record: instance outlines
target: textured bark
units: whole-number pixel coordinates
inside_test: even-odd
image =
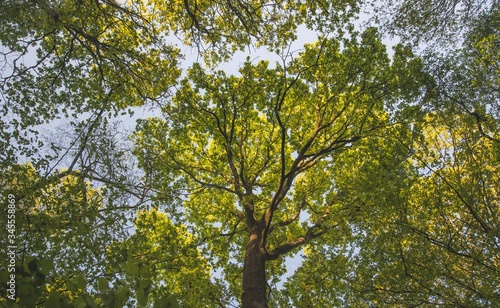
[[[265,268],[266,256],[265,251],[261,245],[262,230],[263,229],[255,226],[249,230],[249,241],[246,247],[246,251],[243,270],[243,284],[242,307],[245,308],[256,308],[268,307],[266,290],[267,284]]]

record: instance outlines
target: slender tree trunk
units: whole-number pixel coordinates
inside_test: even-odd
[[[242,308],[263,308],[268,307],[266,290],[267,284],[265,268],[266,256],[265,251],[261,244],[262,229],[256,226],[249,229],[249,241],[246,247],[243,271],[243,285]]]

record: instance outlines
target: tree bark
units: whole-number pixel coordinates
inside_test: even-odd
[[[264,308],[268,307],[266,290],[267,284],[265,268],[266,256],[265,250],[262,246],[261,241],[262,233],[263,229],[257,226],[253,226],[249,231],[249,241],[246,247],[243,271],[243,283],[242,308]]]

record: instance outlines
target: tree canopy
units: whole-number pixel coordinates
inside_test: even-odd
[[[0,304],[12,307],[330,307],[440,306],[461,307],[492,307],[500,302],[500,203],[499,8],[496,1],[420,1],[416,6],[406,1],[216,1],[7,1],[0,3],[1,91],[0,146],[1,196],[5,214],[0,216],[9,236],[1,236],[0,278],[3,282]],[[368,4],[386,12],[379,30],[374,23],[362,28],[356,19]],[[290,49],[306,29],[315,36],[298,51]],[[389,48],[382,43],[386,34],[401,35],[402,41]],[[299,263],[295,273],[288,270],[292,256]],[[423,39],[432,44],[418,45]]]

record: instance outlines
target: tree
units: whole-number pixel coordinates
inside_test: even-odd
[[[178,66],[179,50],[161,40],[157,30],[144,13],[128,5],[120,6],[113,1],[61,1],[2,1],[1,8],[2,75],[0,83],[2,91],[2,164],[15,163],[20,155],[29,157],[36,168],[50,168],[49,164],[53,162],[53,157],[39,157],[38,149],[44,145],[36,125],[51,123],[57,118],[77,122],[83,117],[88,118],[90,113],[98,123],[103,116],[114,116],[132,106],[141,106],[150,101],[166,95],[180,73]]]
[[[382,142],[370,143],[352,150],[362,152],[348,154],[339,160],[340,165],[352,164],[358,166],[358,170],[349,174],[334,171],[339,188],[344,192],[345,203],[362,204],[366,211],[359,211],[350,226],[350,238],[339,247],[332,246],[327,240],[314,249],[308,250],[303,265],[287,284],[282,299],[284,304],[299,306],[334,302],[344,306],[399,306],[440,305],[454,307],[486,307],[498,305],[499,220],[498,177],[499,160],[498,75],[498,51],[494,48],[498,43],[498,11],[494,10],[473,22],[476,26],[466,33],[466,41],[461,49],[450,55],[438,56],[434,53],[427,58],[427,70],[435,76],[436,84],[432,98],[422,111],[407,119],[412,121],[388,131],[389,137]],[[299,298],[291,296],[303,289],[309,290]]]
[[[303,53],[290,63],[272,68],[265,62],[242,64],[239,76],[227,76],[222,70],[207,74],[200,65],[194,65],[188,72],[171,104],[164,108],[162,117],[140,121],[135,133],[136,151],[141,166],[153,165],[152,174],[155,189],[169,196],[173,191],[186,196],[176,202],[166,205],[169,213],[178,213],[187,220],[194,233],[207,240],[207,253],[223,271],[234,295],[242,292],[242,307],[267,306],[267,276],[273,281],[283,270],[283,264],[277,260],[306,244],[312,244],[315,239],[346,223],[342,207],[338,202],[339,193],[329,171],[340,153],[356,146],[360,140],[376,138],[395,122],[387,108],[396,108],[400,98],[411,99],[420,95],[421,65],[404,47],[396,48],[393,64],[389,59],[376,31],[370,28],[358,38],[341,42],[326,38],[306,47]],[[243,265],[241,269],[229,260],[234,260]],[[267,264],[272,264],[270,269],[266,270]],[[237,285],[231,277],[237,277]]]
[[[406,34],[417,40],[437,34],[434,46],[450,42],[450,29],[461,28],[456,21],[468,18],[462,45],[451,53],[427,53],[421,60],[407,47],[397,44],[390,58],[376,29],[356,32],[351,19],[360,11],[360,1],[154,1],[6,1],[0,4],[2,59],[1,81],[0,158],[2,204],[16,200],[16,276],[19,296],[16,303],[0,297],[1,302],[19,306],[139,306],[156,307],[197,306],[265,306],[344,306],[411,305],[490,306],[497,305],[498,247],[498,7],[496,2],[420,2],[411,6],[403,0],[394,4],[398,17],[388,27],[398,34]],[[220,70],[235,52],[259,47],[282,57],[279,63],[246,60],[235,74]],[[155,116],[139,119],[130,144],[126,130],[115,118],[149,108]],[[290,48],[301,26],[317,32],[318,42],[306,45],[299,54]],[[280,288],[276,287],[286,270],[285,258],[301,253],[303,264]],[[201,60],[182,72],[182,52],[193,47]],[[43,136],[43,125],[61,123],[57,136]],[[2,281],[9,275],[2,263],[0,270]],[[8,238],[0,238],[4,248]]]
[[[60,216],[54,219],[67,223],[52,225],[38,237],[25,236],[21,241],[30,247],[25,253],[36,258],[25,263],[33,265],[26,275],[49,275],[62,288],[38,281],[36,287],[44,286],[47,292],[37,293],[39,304],[53,302],[75,303],[73,299],[85,293],[84,302],[96,304],[92,291],[105,289],[105,283],[91,284],[106,264],[98,265],[81,252],[78,241],[83,235],[75,231],[78,224],[66,216],[77,210],[77,221],[94,227],[99,235],[119,221],[126,226],[131,219],[130,211],[153,205],[149,197],[156,193],[150,190],[149,169],[140,181],[131,180],[128,168],[134,166],[123,162],[127,155],[118,145],[115,132],[107,125],[117,115],[148,103],[160,104],[169,96],[180,74],[179,64],[180,52],[170,40],[179,35],[183,43],[208,53],[205,60],[212,64],[227,58],[236,51],[252,45],[275,49],[286,48],[295,37],[296,28],[301,24],[327,32],[335,28],[343,29],[346,21],[357,12],[357,1],[329,2],[291,2],[287,3],[242,1],[230,2],[197,2],[187,1],[175,3],[133,1],[122,3],[111,1],[43,1],[3,1],[0,8],[2,56],[2,69],[1,168],[9,182],[16,183],[15,177],[29,171],[31,178],[15,189],[8,184],[3,192],[12,193],[20,203],[37,203],[38,207],[28,206],[18,214],[33,211],[33,215],[43,217],[47,208],[57,205]],[[63,262],[68,256],[44,250],[42,242],[53,236],[69,245],[74,257],[65,269],[56,264],[64,277],[60,278],[50,265],[38,266],[38,262],[45,262],[42,256]],[[70,128],[57,140],[45,140],[40,134],[39,126],[63,119]],[[88,190],[96,190],[103,208],[97,211],[85,212],[89,207],[86,199]],[[69,293],[60,298],[51,297],[65,292],[68,277],[77,277]],[[101,240],[108,242],[121,240],[114,232],[124,236],[122,228],[107,235]],[[109,213],[111,219],[93,224],[89,222],[102,219],[101,210]],[[59,188],[72,196],[68,201],[59,200]],[[30,235],[32,224],[20,224],[20,231]],[[95,268],[89,273],[80,270],[76,263]],[[120,289],[116,292],[123,300],[127,289]],[[64,234],[72,235],[72,241],[64,241]],[[69,228],[62,234],[57,233],[58,228]],[[155,197],[165,199],[165,195],[158,193]],[[68,184],[76,181],[78,189]],[[87,248],[99,250],[90,243]],[[29,165],[21,164],[23,160],[30,161]]]
[[[1,239],[2,246],[17,246],[16,288],[20,306],[32,306],[53,300],[65,300],[67,304],[76,303],[75,299],[85,302],[88,295],[81,289],[86,280],[98,276],[106,262],[104,261],[105,249],[115,238],[119,238],[121,231],[119,227],[120,213],[109,213],[104,206],[101,191],[94,189],[76,173],[61,177],[57,182],[50,182],[40,176],[31,164],[10,167],[2,172],[2,196],[12,195],[15,207],[14,230],[14,242],[9,242],[6,237]],[[2,267],[2,279],[13,273]],[[6,250],[2,249],[2,259],[7,260]],[[7,215],[2,215],[2,221],[6,227]],[[45,185],[36,189],[43,180]]]
[[[50,184],[27,195],[25,187],[37,186],[40,177],[31,165],[23,165],[11,169],[3,174],[5,179],[17,179],[14,183],[2,182],[2,194],[14,196],[16,212],[15,219],[15,241],[20,259],[15,270],[18,307],[31,306],[73,306],[82,305],[96,307],[109,306],[146,305],[149,293],[155,300],[150,300],[154,305],[164,307],[170,303],[173,308],[179,301],[173,294],[179,294],[179,300],[182,305],[195,306],[196,301],[223,303],[222,288],[206,289],[210,285],[208,267],[196,247],[196,239],[181,226],[173,226],[164,214],[153,209],[140,211],[135,222],[135,234],[128,237],[122,225],[127,222],[126,213],[123,209],[113,208],[111,203],[105,203],[106,188],[96,189],[75,174],[64,176],[61,181]],[[6,282],[13,272],[2,268],[1,276]],[[203,284],[205,289],[195,287],[188,289],[187,285],[195,282]],[[4,247],[11,246],[5,237],[1,239]],[[179,248],[186,258],[176,258]],[[7,251],[2,250],[2,258],[7,260]],[[2,220],[6,226],[7,216],[2,216]],[[201,293],[197,297],[193,289]]]
[[[112,261],[106,272],[126,278],[115,282],[117,284],[124,285],[131,293],[130,298],[135,300],[134,305],[144,306],[149,302],[155,307],[166,307],[169,300],[173,303],[178,302],[181,307],[194,307],[201,305],[208,307],[227,307],[228,303],[223,286],[210,281],[210,268],[198,248],[198,240],[188,232],[185,226],[172,224],[165,214],[155,209],[139,211],[135,224],[136,233],[123,241],[114,243],[107,250]]]
[[[463,34],[467,32],[473,25],[475,19],[479,16],[494,10],[498,4],[497,1],[480,0],[466,1],[457,0],[445,1],[437,1],[429,0],[416,2],[403,0],[404,1],[383,1],[380,3],[371,3],[376,13],[376,17],[384,29],[392,35],[397,35],[408,41],[421,45],[424,44],[431,45],[433,49],[457,47],[456,42],[460,43]]]
[[[88,145],[87,139],[93,135],[94,127],[140,107],[161,105],[171,94],[181,72],[179,62],[182,57],[175,43],[178,37],[184,45],[198,48],[207,63],[214,65],[229,57],[238,50],[253,46],[262,46],[271,50],[284,49],[296,38],[296,28],[302,24],[328,32],[333,29],[344,29],[347,22],[357,11],[357,1],[321,2],[290,2],[285,5],[271,1],[266,3],[248,1],[220,2],[207,1],[203,3],[186,1],[175,3],[132,1],[119,4],[114,1],[2,1],[0,9],[0,41],[2,45],[1,75],[0,80],[2,100],[0,126],[2,168],[17,164],[19,157],[25,158],[46,177],[71,155],[66,150],[77,147],[76,156],[69,164],[69,171],[73,170],[80,154]],[[69,125],[82,126],[76,140],[69,141],[69,146],[55,147],[40,135],[40,126],[54,123],[65,120]]]
[[[438,112],[427,118],[425,139],[413,139],[410,131],[392,131],[391,139],[359,147],[339,161],[340,165],[355,164],[359,169],[349,174],[337,173],[336,181],[344,193],[343,201],[358,208],[350,222],[344,241],[334,245],[336,234],[328,235],[319,245],[306,251],[304,263],[288,282],[281,297],[284,305],[302,306],[335,303],[339,306],[396,306],[441,305],[453,307],[480,307],[495,306],[498,302],[498,222],[498,156],[494,142],[482,136],[474,124],[461,117],[449,117]],[[294,296],[300,290],[307,290],[298,298]],[[374,156],[375,149],[385,149]]]

